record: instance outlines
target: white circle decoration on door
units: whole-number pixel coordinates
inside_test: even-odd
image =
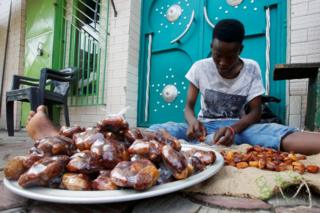
[[[171,22],[173,22],[177,20],[181,15],[182,13],[182,9],[179,5],[175,4],[173,5],[169,8],[168,9],[166,15],[167,20]]]
[[[178,92],[177,88],[173,85],[169,85],[165,86],[162,92],[162,96],[164,100],[168,103],[173,102],[176,98],[178,94]]]
[[[243,0],[227,0],[227,3],[231,6],[236,6],[242,3]]]

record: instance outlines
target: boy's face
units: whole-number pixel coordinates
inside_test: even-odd
[[[221,76],[227,78],[234,76],[235,69],[239,63],[239,56],[241,52],[243,47],[240,43],[236,42],[224,42],[219,40],[215,38],[212,43],[211,45],[212,51],[212,57]]]

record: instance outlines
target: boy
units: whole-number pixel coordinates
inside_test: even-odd
[[[188,124],[179,124],[171,122],[163,124],[157,124],[150,126],[150,130],[164,129],[175,137],[188,140],[198,138],[202,135],[208,135],[205,142],[211,144],[227,145],[247,143],[253,145],[258,145],[273,148],[278,150],[298,152],[304,154],[315,154],[320,152],[320,134],[314,133],[301,132],[297,129],[273,123],[259,123],[261,115],[261,96],[265,91],[262,82],[260,69],[258,64],[252,60],[239,57],[243,47],[242,43],[245,33],[243,24],[235,19],[226,19],[221,21],[215,26],[211,45],[212,53],[212,57],[198,61],[191,67],[185,77],[190,81],[185,110],[185,117]],[[198,115],[198,120],[195,116],[194,107],[200,91],[201,97],[201,109]],[[249,106],[250,112],[244,115],[242,112],[245,105]]]

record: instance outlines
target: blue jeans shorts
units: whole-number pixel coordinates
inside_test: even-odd
[[[282,139],[289,134],[293,133],[298,131],[298,129],[275,123],[258,123],[250,126],[242,132],[235,135],[235,144],[239,145],[244,143],[252,145],[258,145],[275,149],[280,151],[280,144]],[[151,125],[148,130],[152,131],[156,131],[160,129],[163,129],[168,132],[173,136],[179,139],[183,139],[191,143],[198,143],[198,141],[190,141],[187,137],[186,133],[188,126],[186,123],[167,122],[167,123]],[[209,144],[213,144],[214,133],[220,128],[232,125],[239,120],[217,120],[215,121],[205,122],[203,123],[207,131],[207,135],[205,143]]]

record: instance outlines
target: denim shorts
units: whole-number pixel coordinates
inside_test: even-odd
[[[239,145],[242,144],[259,145],[265,147],[272,148],[280,151],[280,143],[283,138],[289,134],[293,133],[298,131],[298,129],[275,123],[258,123],[250,126],[240,133],[235,134],[235,144]],[[151,125],[148,130],[152,131],[156,131],[160,129],[163,129],[168,132],[173,136],[179,139],[183,139],[191,143],[198,143],[198,141],[190,141],[187,137],[186,133],[188,126],[186,123],[167,122],[167,123]],[[203,123],[207,131],[207,135],[205,143],[209,144],[213,144],[214,133],[220,128],[232,125],[239,120],[216,120]]]

